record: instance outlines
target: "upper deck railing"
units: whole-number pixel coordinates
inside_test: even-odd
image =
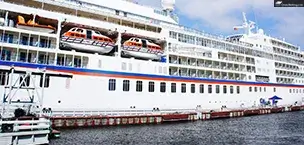
[[[226,39],[225,37],[221,35],[217,35],[209,34],[199,30],[184,26],[177,24],[172,23],[147,17],[135,14],[129,14],[127,15],[132,17],[121,17],[124,19],[130,21],[148,24],[150,25],[152,24],[169,28],[170,29],[176,29],[180,30],[197,35],[203,36],[212,39],[220,40],[221,41],[225,41]],[[35,0],[43,3],[47,3],[51,4],[58,5],[74,9],[79,9],[83,8],[93,13],[107,15],[107,16],[118,17],[115,13],[115,9],[109,8],[102,6],[94,4],[84,2],[80,2],[77,0],[51,0],[53,1],[47,0]],[[247,47],[251,46],[250,45],[245,43],[239,42],[230,42],[230,43]]]

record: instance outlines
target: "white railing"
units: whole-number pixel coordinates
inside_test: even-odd
[[[142,17],[141,19],[140,17],[136,18],[125,17],[117,15],[115,15],[115,13],[114,9],[110,11],[114,11],[112,13],[108,10],[110,10],[110,8],[108,8],[92,4],[87,3],[85,2],[81,2],[81,4],[80,4],[75,1],[57,0],[49,1],[51,0],[35,0],[43,3],[47,3],[55,5],[62,6],[73,9],[78,10],[82,10],[93,13],[101,15],[111,16],[112,17],[121,19],[135,22],[142,23],[146,24],[151,25],[152,19],[151,20],[147,20],[149,19]]]
[[[89,111],[52,111],[52,113],[46,114],[44,115],[51,117],[76,117],[95,116],[124,116],[143,115],[154,115],[158,114],[177,113],[186,113],[195,112],[195,109],[167,109],[163,110],[141,110],[116,110],[110,111],[112,110],[106,111],[93,111],[95,110]]]
[[[13,129],[12,132],[8,132],[8,133],[25,132],[29,132],[28,134],[30,135],[33,133],[30,133],[30,132],[35,131],[40,131],[45,130],[46,132],[44,133],[49,133],[49,129],[51,124],[50,120],[43,118],[38,119],[40,120],[18,120],[4,121],[0,121],[0,126],[7,124],[13,125]],[[1,138],[1,133],[0,136]]]

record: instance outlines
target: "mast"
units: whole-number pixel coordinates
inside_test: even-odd
[[[250,20],[248,24],[248,21],[246,17],[246,13],[244,12],[242,12],[243,20],[243,24],[241,26],[237,26],[233,27],[235,29],[233,30],[244,29],[244,34],[250,35],[252,34],[251,30],[255,28],[255,22],[251,21]]]

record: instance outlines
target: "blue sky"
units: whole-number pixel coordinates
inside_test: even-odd
[[[212,34],[216,34],[227,35],[240,32],[242,31],[237,32],[233,30],[233,26],[242,24],[242,12],[246,12],[248,20],[256,21],[259,28],[262,28],[266,34],[274,37],[281,38],[285,38],[287,42],[289,42],[300,46],[303,51],[304,47],[304,8],[286,8],[274,7],[273,0],[176,0],[175,11],[178,15],[180,19],[180,24],[184,25],[204,31]],[[134,0],[142,4],[147,5],[154,7],[161,7],[161,0]]]

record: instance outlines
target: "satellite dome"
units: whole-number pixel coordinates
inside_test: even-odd
[[[171,11],[175,10],[174,9],[175,4],[175,0],[162,0],[162,5],[163,9]]]
[[[264,30],[263,29],[259,29],[258,32],[260,34],[264,34]]]

